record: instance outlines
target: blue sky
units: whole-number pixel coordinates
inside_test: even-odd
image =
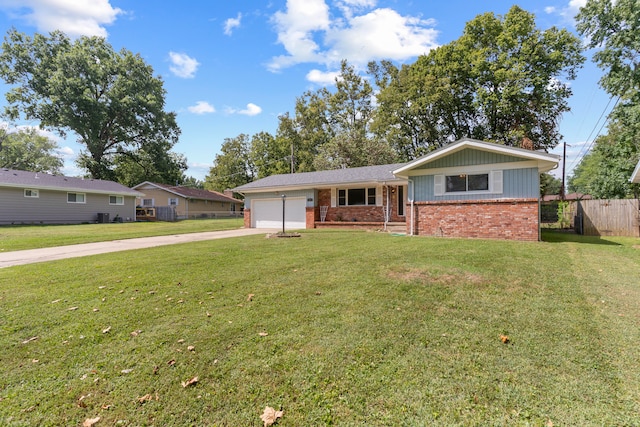
[[[363,71],[370,60],[392,59],[398,63],[413,63],[420,54],[459,38],[466,22],[485,12],[504,15],[514,3],[535,14],[538,27],[544,29],[554,25],[575,31],[573,17],[585,0],[526,0],[516,3],[512,1],[442,0],[267,0],[201,1],[133,0],[0,0],[0,28],[4,32],[13,27],[26,34],[47,33],[58,28],[72,37],[83,35],[103,35],[116,50],[124,48],[141,55],[163,80],[166,91],[167,110],[176,112],[182,135],[174,150],[185,155],[188,161],[187,175],[203,180],[224,140],[244,133],[250,135],[263,131],[275,134],[280,114],[294,111],[295,99],[306,91],[332,84],[342,58]],[[567,170],[571,170],[597,134],[609,98],[596,84],[603,73],[591,63],[591,52],[587,52],[588,59],[575,81],[571,82],[574,94],[570,101],[572,111],[564,115],[560,125],[567,147]],[[79,175],[73,162],[81,147],[72,135],[63,140],[56,138],[65,158],[65,175]],[[0,91],[4,94],[9,88],[0,81]],[[562,155],[562,145],[552,151]],[[7,104],[2,95],[0,106]],[[18,123],[32,126],[38,123]]]

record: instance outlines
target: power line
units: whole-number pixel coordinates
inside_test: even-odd
[[[578,154],[573,160],[567,169],[571,169],[575,164],[579,164],[583,157],[588,154],[597,138],[608,121],[611,113],[615,108],[618,104],[620,100],[620,96],[618,96],[614,105],[609,112],[606,117],[595,136],[592,138],[590,143],[584,145]],[[588,142],[604,116],[607,111],[610,104],[613,99],[613,96],[611,96],[607,104],[603,110],[599,118],[596,122],[594,126],[586,140]]]

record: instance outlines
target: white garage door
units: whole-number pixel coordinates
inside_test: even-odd
[[[267,199],[265,200],[253,200],[251,210],[252,227],[257,228],[282,228],[282,216],[283,212],[282,199]],[[285,202],[285,229],[302,229],[306,228],[306,200],[303,198],[287,198]]]

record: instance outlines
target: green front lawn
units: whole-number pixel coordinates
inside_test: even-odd
[[[0,226],[0,252],[85,243],[141,237],[235,229],[243,227],[243,219],[239,218],[228,219],[188,220],[176,222],[141,222],[96,224],[24,226]]]
[[[547,235],[549,242],[535,243],[401,237],[378,232],[306,231],[300,238],[270,239],[258,236],[176,245],[1,269],[0,277],[0,426],[81,425],[87,419],[101,417],[95,426],[262,426],[260,416],[267,405],[285,411],[278,426],[353,425],[534,425],[638,425],[640,421],[640,278],[640,241],[632,239],[566,239],[561,233]]]

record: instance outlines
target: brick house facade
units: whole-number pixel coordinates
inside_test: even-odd
[[[295,210],[286,215],[300,228],[349,227],[386,228],[389,223],[400,223],[408,235],[526,240],[538,240],[540,235],[539,173],[548,171],[558,166],[559,157],[551,154],[465,138],[445,146],[411,162],[400,164],[271,176],[239,187],[233,190],[245,195],[245,227],[273,227],[279,218],[283,222],[282,204],[278,204],[279,197],[295,201]]]

